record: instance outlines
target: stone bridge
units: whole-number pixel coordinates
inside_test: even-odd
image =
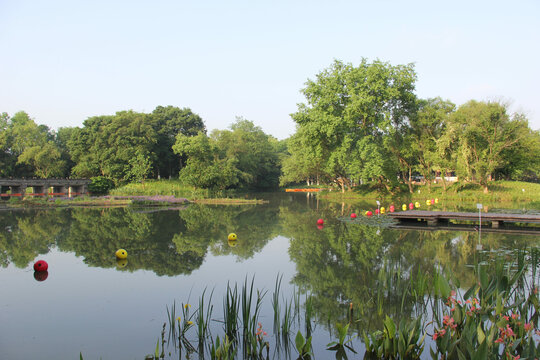
[[[38,196],[73,196],[88,194],[88,185],[92,182],[88,179],[0,179],[0,197],[5,200],[9,199],[11,197]],[[31,192],[27,191],[31,188]]]

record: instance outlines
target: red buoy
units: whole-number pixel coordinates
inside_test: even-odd
[[[392,214],[395,210],[395,209],[394,205],[390,205],[389,210]]]
[[[48,266],[47,262],[43,260],[38,260],[40,261],[35,262],[33,267],[36,272],[42,271],[46,271],[48,270]]]
[[[35,270],[34,275],[35,280],[40,282],[46,280],[48,276],[48,271],[36,271]]]
[[[414,209],[414,204],[411,202],[409,205],[409,209],[412,210]]]
[[[371,217],[373,215],[372,211],[367,211],[366,214],[366,216]]]
[[[324,224],[324,220],[322,219],[318,219],[317,222],[318,225],[323,225]]]
[[[353,213],[349,216],[353,219],[355,219],[357,216],[357,214],[355,213]]]

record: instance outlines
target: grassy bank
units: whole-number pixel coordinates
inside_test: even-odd
[[[110,191],[110,196],[154,196],[158,195],[165,196],[173,196],[177,198],[186,198],[191,202],[213,204],[247,204],[262,203],[262,200],[248,199],[239,196],[237,192],[231,190],[217,191],[213,191],[206,189],[196,189],[190,186],[185,185],[178,180],[150,180],[143,183],[131,183]]]
[[[445,190],[441,184],[432,184],[430,188],[426,185],[415,185],[413,193],[410,193],[407,188],[402,188],[394,194],[387,192],[382,192],[374,186],[368,185],[362,185],[344,193],[334,191],[321,193],[320,196],[335,201],[369,199],[400,200],[404,202],[426,198],[437,198],[441,200],[453,202],[471,202],[494,203],[526,203],[531,207],[540,209],[540,184],[515,181],[493,181],[488,185],[489,193],[484,193],[481,186],[473,184],[454,183]]]

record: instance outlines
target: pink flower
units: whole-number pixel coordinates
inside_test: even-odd
[[[498,338],[496,341],[495,339],[495,343],[503,343],[503,341],[504,341],[502,337]]]
[[[511,315],[512,319],[518,319],[519,318],[519,314],[515,313],[514,313]]]
[[[515,334],[509,325],[510,324],[507,324],[506,333],[507,336],[515,336]]]
[[[524,328],[527,332],[528,331],[532,330],[533,326],[533,323],[531,322],[530,323],[526,323],[524,324]]]

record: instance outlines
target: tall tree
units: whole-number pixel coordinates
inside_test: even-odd
[[[510,118],[505,105],[497,102],[480,102],[471,100],[458,108],[450,119],[448,135],[452,137],[457,145],[457,169],[459,174],[470,181],[483,185],[484,193],[488,191],[488,182],[496,170],[505,167],[504,152],[515,147],[521,141],[525,138],[527,123],[520,117]]]
[[[211,136],[215,141],[220,153],[220,157],[230,159],[236,159],[236,167],[241,174],[239,186],[243,187],[261,189],[270,189],[278,186],[280,173],[277,149],[278,143],[276,139],[264,133],[260,127],[255,126],[253,122],[240,117],[238,117],[235,122],[231,125],[230,130],[214,131]]]
[[[101,175],[118,180],[125,178],[130,168],[129,162],[138,151],[149,157],[153,163],[157,157],[152,151],[157,140],[157,134],[148,120],[148,114],[131,111],[122,111],[113,116],[103,116],[93,117],[86,120],[82,129],[73,132],[68,143],[71,155],[76,164],[73,169],[74,176],[88,177]]]
[[[179,176],[184,182],[197,188],[205,188],[222,190],[238,185],[240,173],[236,167],[237,158],[224,158],[219,156],[219,152],[214,140],[210,138],[201,132],[198,135],[189,137],[181,133],[177,135],[176,142],[173,146],[173,151],[178,154],[187,158],[186,166],[181,169]]]
[[[330,67],[317,74],[315,81],[309,79],[302,91],[307,100],[307,104],[300,104],[297,112],[292,115],[293,119],[304,132],[312,152],[319,154],[324,161],[322,165],[325,172],[345,191],[346,186],[350,185],[350,178],[375,179],[382,185],[388,186],[386,180],[395,180],[396,160],[385,146],[383,139],[409,117],[415,106],[414,86],[416,75],[412,64],[394,66],[377,60],[370,64],[364,59],[357,67],[336,60]]]
[[[413,149],[414,155],[418,161],[417,169],[422,174],[430,189],[436,170],[441,171],[441,178],[444,179],[443,169],[436,165],[441,162],[438,161],[439,153],[438,154],[437,142],[444,132],[448,119],[455,109],[455,105],[448,101],[443,100],[440,98],[432,98],[434,99],[418,100],[419,107],[416,116],[411,118],[412,138],[411,145]]]
[[[175,143],[177,134],[182,134],[188,136],[194,136],[201,132],[206,133],[206,129],[201,117],[193,112],[188,108],[181,109],[173,106],[157,106],[151,114],[151,124],[157,134],[157,139],[153,151],[159,160],[154,166],[157,177],[171,177],[177,175],[182,165],[182,158],[173,152],[172,147]]]

